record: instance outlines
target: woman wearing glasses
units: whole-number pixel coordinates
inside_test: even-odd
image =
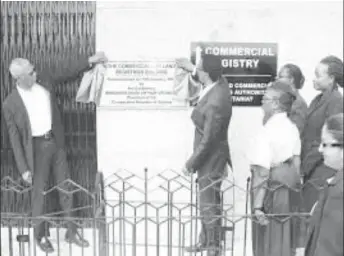
[[[292,221],[285,219],[288,214],[293,211],[291,199],[292,195],[292,189],[296,189],[300,184],[301,177],[299,173],[300,161],[301,143],[299,133],[295,124],[288,118],[288,114],[296,97],[294,92],[289,83],[281,80],[277,80],[268,88],[263,98],[262,104],[262,108],[264,112],[263,126],[251,147],[250,158],[252,177],[252,212],[256,218],[252,225],[253,252],[255,256],[292,256],[296,245],[295,237],[292,236]],[[276,216],[267,218],[266,214],[272,214]]]
[[[306,245],[305,256],[344,256],[343,245],[343,141],[343,114],[341,113],[330,117],[326,122],[322,130],[321,141],[322,139],[319,150],[322,154],[324,158],[324,166],[322,170],[324,172],[335,173],[335,175],[327,180],[325,187],[320,195],[311,218]]]
[[[311,103],[308,111],[306,123],[302,135],[301,168],[302,175],[304,176],[304,187],[303,194],[304,200],[303,207],[306,212],[310,212],[314,204],[318,199],[318,194],[324,185],[327,179],[333,175],[334,171],[330,171],[324,172],[323,156],[319,151],[321,136],[321,130],[327,118],[338,113],[343,113],[343,96],[338,90],[338,86],[343,87],[343,61],[334,56],[328,56],[321,60],[317,66],[315,71],[314,88],[321,92]]]
[[[289,117],[292,122],[296,125],[301,135],[306,121],[308,107],[306,102],[303,97],[299,94],[299,90],[303,87],[305,79],[303,74],[301,70],[297,65],[291,64],[286,64],[279,71],[277,79],[283,80],[290,83],[296,95],[296,99],[293,104],[291,110]]]

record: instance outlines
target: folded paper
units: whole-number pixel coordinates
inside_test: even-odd
[[[84,73],[83,77],[78,90],[77,92],[76,99],[77,102],[88,103],[94,102],[97,106],[99,103],[100,97],[104,80],[106,68],[103,64],[98,64],[94,66],[94,68]]]

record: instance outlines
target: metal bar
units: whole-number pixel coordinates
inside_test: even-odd
[[[168,256],[173,256],[171,255],[172,251],[171,243],[172,239],[172,204],[171,191],[171,187],[170,181],[171,183],[170,179],[168,182],[167,195],[167,202],[168,204],[167,211],[168,221],[167,219],[168,227],[168,236],[167,240],[168,248]]]
[[[135,207],[134,212],[134,223],[133,228],[132,241],[133,239],[132,244],[132,256],[136,256],[136,246],[137,248],[136,241],[136,235],[137,235],[136,233],[137,229],[136,231],[137,219],[137,210]]]
[[[36,240],[37,239],[33,238],[33,244],[34,256],[38,255],[37,254],[36,244]]]
[[[112,224],[112,241],[113,255],[116,256],[115,240],[115,210],[113,206],[112,208],[112,220],[111,218]]]
[[[123,220],[124,216],[122,214],[122,207],[124,207],[124,203],[122,199],[122,193],[120,193],[119,210],[119,255],[122,256],[123,256],[123,230],[122,232],[123,226]]]
[[[31,224],[29,219],[27,219],[27,232],[29,240],[28,243],[28,255],[30,256],[32,255],[31,251],[31,247],[30,234],[30,230]]]
[[[17,227],[18,231],[18,235],[23,235],[23,228],[24,220],[22,219],[23,220],[19,220],[17,224],[18,225]],[[19,252],[20,256],[25,256],[25,251],[24,244],[20,241],[18,241],[19,248]],[[21,226],[20,224],[21,222]]]
[[[178,222],[179,220],[178,229],[179,236],[178,245],[178,255],[181,256],[182,254],[182,248],[181,243],[182,245],[182,240],[183,238],[181,237],[182,231],[182,223],[181,214],[181,210],[179,210],[178,215]]]
[[[81,233],[82,237],[86,237],[84,235],[84,226],[82,226],[81,229]],[[85,253],[84,250],[86,248],[83,247],[81,248],[82,252],[82,256],[86,255],[83,253]],[[94,245],[94,249],[96,250],[97,246],[96,242]],[[96,237],[96,233],[97,225],[96,226],[94,236],[95,237]],[[99,255],[100,256],[99,254],[95,254],[95,255]],[[83,224],[85,224],[84,222]]]
[[[199,194],[200,194],[198,182],[195,182],[196,190],[195,188],[196,194],[196,208],[195,206],[196,215],[195,222],[196,220],[195,227],[195,231],[194,244],[196,245],[198,242],[198,225],[199,217],[198,219],[199,213],[199,200],[200,202]],[[201,224],[201,231],[199,232],[202,232],[203,225]],[[200,216],[201,218],[200,218],[202,224],[202,222],[202,216]],[[189,217],[192,218],[192,216]]]
[[[125,212],[126,206],[125,201],[126,203],[126,193],[125,182],[123,182],[122,185],[123,185],[122,190],[122,199],[123,205],[122,210],[123,232],[124,243],[123,250],[124,256],[126,256],[126,225],[126,221],[125,216],[126,216]]]
[[[157,222],[156,227],[156,241],[157,245],[156,246],[156,250],[157,256],[160,256],[160,227],[159,229],[160,225],[159,210],[160,209],[156,209],[156,224]]]
[[[148,212],[148,168],[145,168],[144,171],[144,202],[145,220],[144,218],[145,226],[145,256],[148,256],[148,218],[147,220]]]
[[[247,217],[248,213],[248,202],[249,198],[250,184],[250,177],[248,177],[247,180],[246,187],[246,191],[245,214]],[[244,241],[243,256],[246,256],[247,254],[246,250],[247,244],[247,218],[245,218],[244,229]],[[234,254],[233,252],[232,254]]]
[[[193,180],[191,177],[190,189],[190,240],[189,238],[190,242],[190,246],[192,245],[193,241],[192,237],[193,229],[193,218],[192,220],[191,216],[193,216],[193,189],[194,187]],[[197,199],[197,194],[196,196],[196,201]],[[191,253],[188,254],[191,255]],[[197,209],[196,210],[197,212]]]
[[[92,221],[93,229],[93,254],[96,256],[97,256],[96,241],[96,231],[97,227],[96,218],[96,210],[97,212],[96,205],[96,201],[94,197],[93,198],[92,202],[93,204],[93,223]]]
[[[13,238],[12,227],[10,224],[8,228],[9,236],[9,252],[10,256],[14,256],[13,251]]]
[[[183,250],[182,251],[182,255],[184,256],[185,241],[186,229],[185,224],[183,224],[182,227],[182,238],[183,236],[182,242],[182,246]]]
[[[224,255],[225,253],[226,255],[227,246],[227,242],[226,235],[228,222],[226,216],[225,217],[224,202],[224,191],[222,191],[220,192],[221,196],[221,231],[220,236],[221,240],[219,240],[223,242]]]
[[[56,230],[57,234],[57,252],[58,256],[60,256],[60,233],[59,235],[60,231],[60,226],[57,226]]]

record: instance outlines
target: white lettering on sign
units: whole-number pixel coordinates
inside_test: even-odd
[[[236,103],[241,102],[252,102],[254,98],[253,96],[232,96],[233,103],[234,102],[238,102]]]
[[[241,88],[258,89],[266,89],[267,85],[267,83],[229,83],[229,87],[232,88],[239,89],[237,88]]]
[[[275,53],[274,53],[272,48],[268,47],[264,47],[260,48],[256,47],[221,47],[219,46],[211,47],[210,46],[205,48],[205,54],[209,55],[224,56],[275,56]]]
[[[222,59],[221,64],[222,62],[222,67],[227,68],[250,68],[250,69],[258,67],[259,59]]]

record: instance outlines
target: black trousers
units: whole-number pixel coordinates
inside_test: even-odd
[[[33,179],[32,202],[32,216],[35,224],[34,233],[36,239],[40,239],[44,236],[49,236],[49,222],[43,221],[42,216],[46,213],[45,204],[45,198],[44,191],[46,191],[48,187],[49,178],[52,174],[57,185],[59,185],[59,200],[61,207],[66,214],[67,217],[72,217],[72,213],[71,210],[73,206],[73,195],[66,193],[72,189],[68,182],[64,183],[63,182],[70,177],[65,151],[57,146],[54,138],[47,139],[40,137],[33,137],[33,144],[34,162]],[[68,224],[68,231],[72,236],[76,231],[76,224],[70,221]]]
[[[205,247],[219,247],[222,239],[222,218],[221,189],[222,179],[213,179],[209,177],[203,177],[199,178],[198,177],[199,198],[200,211],[202,228],[199,237],[199,242]]]

